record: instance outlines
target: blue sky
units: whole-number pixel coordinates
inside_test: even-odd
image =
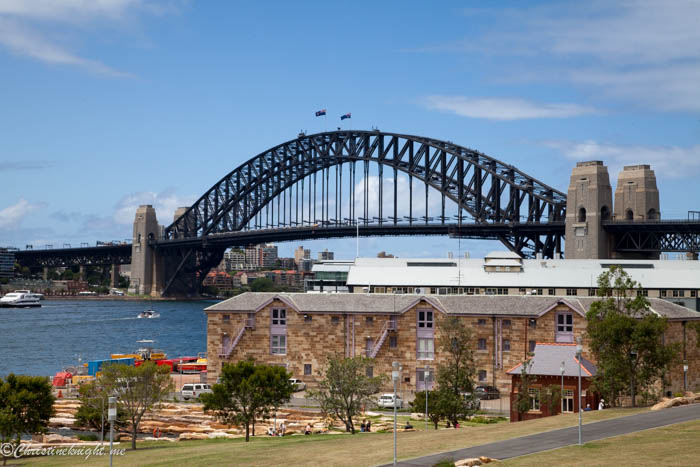
[[[0,0],[0,246],[79,244],[130,238],[134,211],[139,204],[155,204],[160,222],[167,224],[177,206],[188,205],[237,165],[274,145],[294,138],[300,129],[315,133],[340,125],[339,115],[353,112],[342,128],[387,130],[450,140],[514,165],[565,192],[571,168],[578,160],[601,159],[609,166],[613,186],[621,166],[648,162],[657,173],[663,218],[684,218],[689,210],[700,210],[700,85],[700,1],[655,1],[596,2],[281,2],[101,0]],[[385,250],[403,256],[444,256],[459,249],[454,239],[362,239],[363,256]],[[355,239],[310,243],[312,251],[327,247],[346,259],[355,255]],[[461,241],[460,249],[478,257],[500,245],[489,242]],[[289,255],[297,243],[280,245],[280,254]],[[321,107],[329,110],[327,120],[313,116]]]

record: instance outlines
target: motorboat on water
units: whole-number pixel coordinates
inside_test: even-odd
[[[27,294],[32,295],[38,299],[41,300],[45,299],[44,298],[44,294],[41,293],[31,292],[31,290],[16,290],[13,292],[18,293],[23,293]]]
[[[137,315],[137,318],[159,318],[161,314],[156,311],[152,310],[145,310]]]
[[[40,299],[37,295],[27,291],[16,291],[7,294],[0,299],[0,307],[15,307],[19,308],[24,307],[41,307]]]

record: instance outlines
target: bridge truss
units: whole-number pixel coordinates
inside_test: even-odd
[[[227,246],[243,246],[242,239],[253,233],[260,242],[268,231],[275,231],[271,238],[293,232],[314,231],[319,238],[352,235],[358,227],[366,234],[371,230],[376,235],[438,235],[446,232],[453,236],[497,239],[519,255],[552,257],[561,252],[566,195],[511,166],[478,152],[450,142],[416,136],[372,131],[335,131],[311,135],[300,134],[298,138],[276,146],[252,158],[228,174],[212,187],[165,231],[164,239],[152,242],[167,257],[166,293],[172,286],[190,288],[201,274],[217,263]]]

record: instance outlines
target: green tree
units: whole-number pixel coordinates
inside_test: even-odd
[[[442,319],[439,325],[440,333],[437,346],[444,358],[444,363],[437,366],[438,399],[442,408],[444,417],[455,425],[460,419],[464,419],[476,412],[476,395],[474,391],[474,382],[475,366],[472,345],[472,338],[470,330],[459,317],[450,316]]]
[[[372,359],[360,356],[350,358],[328,355],[325,368],[318,373],[321,378],[317,389],[306,392],[309,397],[319,401],[322,412],[340,420],[344,423],[348,432],[355,433],[353,418],[360,413],[364,405],[374,403],[372,396],[378,392],[384,379],[384,376],[369,377],[366,373],[367,367],[372,365]]]
[[[664,373],[679,354],[679,346],[675,344],[664,344],[663,336],[667,328],[667,321],[650,310],[648,300],[641,294],[639,285],[620,267],[615,266],[598,277],[598,294],[601,298],[592,304],[587,314],[587,333],[590,340],[590,348],[597,361],[598,372],[595,378],[595,386],[603,395],[615,404],[620,393],[625,392],[631,396],[632,406],[636,406],[636,395],[650,386]]]
[[[435,390],[430,391],[422,391],[415,393],[415,398],[411,405],[413,412],[421,413],[425,413],[426,403],[426,392],[428,393],[428,419],[433,423],[436,430],[438,429],[438,423],[444,418],[442,405],[439,398],[440,394]]]
[[[251,359],[231,364],[225,364],[222,369],[221,382],[212,386],[212,393],[202,394],[200,398],[204,405],[204,411],[215,415],[217,419],[229,426],[236,424],[245,425],[246,437],[248,443],[250,435],[250,425],[254,423],[256,416],[267,418],[271,408],[276,408],[289,401],[294,390],[294,386],[289,382],[290,375],[283,367],[270,365],[256,365]]]
[[[529,390],[533,382],[536,382],[536,377],[530,374],[530,370],[533,363],[533,359],[529,359],[522,362],[521,372],[518,384],[518,391],[513,402],[515,409],[518,414],[518,421],[522,421],[522,415],[530,410],[531,406]]]
[[[9,374],[4,381],[0,378],[0,444],[8,443],[15,446],[19,445],[21,435],[45,432],[49,419],[53,414],[53,407],[54,399],[50,382],[48,378]],[[7,458],[3,453],[3,465],[6,465]]]
[[[249,284],[251,291],[256,292],[275,292],[280,291],[283,289],[276,286],[272,280],[266,277],[261,277],[256,279],[255,279]]]
[[[107,419],[108,403],[109,394],[104,390],[99,380],[82,384],[79,388],[79,393],[78,398],[81,404],[77,410],[75,416],[77,422],[82,426],[88,427],[100,432],[104,429],[108,428],[109,424]],[[117,425],[126,425],[126,421],[124,411],[118,413]]]
[[[108,394],[115,394],[118,402],[118,413],[122,412],[131,425],[132,437],[132,449],[136,449],[136,439],[140,422],[145,412],[163,401],[173,389],[173,383],[170,377],[170,368],[166,365],[158,366],[153,362],[148,361],[139,366],[132,366],[120,364],[113,364],[103,367],[100,381],[103,390]]]
[[[540,399],[541,399],[541,403],[547,407],[550,414],[554,415],[558,407],[561,407],[561,389],[559,385],[553,384],[546,387],[542,388]]]

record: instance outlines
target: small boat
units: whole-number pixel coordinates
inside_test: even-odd
[[[194,362],[181,363],[178,367],[182,373],[199,373],[207,370],[207,356],[206,351],[198,354],[198,359]]]
[[[153,310],[146,310],[138,314],[137,318],[159,318],[161,314]]]
[[[0,299],[0,307],[41,307],[41,304],[37,295],[27,291],[14,291],[16,292],[9,293]]]

